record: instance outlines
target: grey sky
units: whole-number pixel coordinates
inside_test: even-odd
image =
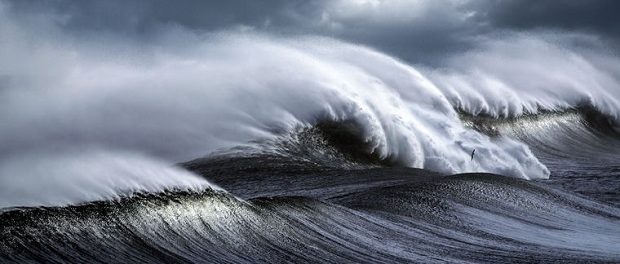
[[[60,0],[48,1],[10,0],[12,11],[18,14],[50,14],[58,17],[57,22],[67,31],[78,35],[101,34],[118,34],[138,38],[146,38],[163,27],[178,26],[196,31],[237,30],[251,30],[285,35],[304,34],[324,35],[371,46],[414,63],[433,63],[456,51],[467,50],[475,44],[472,40],[478,37],[505,31],[540,31],[551,30],[595,35],[615,47],[620,34],[620,25],[615,18],[620,2],[612,0],[600,0],[584,1],[576,0],[554,1],[519,0],[435,0],[431,1],[415,0],[406,1],[400,0],[385,1],[379,0],[320,0],[314,1],[292,0],[237,0],[215,1],[186,0],[178,1],[153,0],[107,1],[85,0],[78,1]]]

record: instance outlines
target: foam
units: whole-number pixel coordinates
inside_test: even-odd
[[[179,190],[188,191],[201,191],[207,189],[220,189],[209,183],[203,178],[180,168],[170,166],[166,162],[140,155],[130,153],[102,151],[93,149],[58,153],[46,153],[40,152],[35,154],[17,155],[4,160],[0,164],[0,208],[23,206],[61,206],[71,204],[78,204],[92,201],[117,199],[124,196],[130,196],[136,193],[158,192]]]

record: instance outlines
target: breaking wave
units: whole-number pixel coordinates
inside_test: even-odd
[[[268,35],[227,32],[200,34],[173,28],[165,30],[150,43],[143,43],[138,50],[133,43],[93,43],[66,35],[51,23],[42,33],[14,21],[9,12],[0,9],[0,35],[4,41],[0,42],[0,118],[3,122],[0,137],[1,182],[14,182],[14,175],[29,174],[30,168],[75,158],[68,164],[79,164],[83,151],[98,149],[106,153],[130,153],[173,164],[233,148],[262,146],[260,142],[275,142],[301,128],[315,127],[325,124],[353,124],[357,141],[363,143],[363,152],[377,163],[427,169],[447,174],[470,172],[489,172],[526,179],[549,178],[550,171],[533,153],[528,144],[511,137],[493,137],[466,126],[460,118],[459,109],[473,116],[514,117],[546,111],[564,110],[586,104],[600,112],[616,127],[618,112],[617,60],[601,53],[585,53],[576,48],[565,48],[543,37],[516,36],[517,41],[484,41],[480,51],[471,52],[448,60],[449,69],[432,69],[410,65],[370,48],[319,37],[302,37],[295,40]],[[121,188],[110,187],[92,197],[108,197],[110,189],[136,189],[133,183],[127,184],[119,177],[112,177],[105,186],[125,186]],[[90,164],[115,170],[118,162],[98,164],[97,158],[86,158]],[[42,153],[55,153],[44,158],[23,160],[18,157],[42,157]],[[512,59],[514,48],[524,53]],[[179,186],[176,179],[161,184]],[[42,34],[47,38],[43,44],[37,37]],[[53,62],[54,68],[41,66],[48,62]],[[26,190],[33,178],[23,182]],[[478,158],[470,158],[474,149]]]

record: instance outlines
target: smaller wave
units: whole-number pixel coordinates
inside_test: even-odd
[[[551,170],[551,176],[546,182],[559,186],[597,200],[617,205],[620,204],[620,183],[618,179],[620,168],[617,161],[620,160],[620,136],[613,123],[608,116],[592,107],[578,107],[559,112],[546,112],[534,115],[532,114],[516,118],[499,119],[488,117],[474,117],[463,114],[462,119],[467,126],[495,137],[504,136],[515,138],[531,147],[532,152]]]
[[[179,167],[174,167],[162,162],[145,156],[129,153],[92,150],[79,152],[22,154],[3,160],[0,166],[0,208],[31,206],[62,206],[100,200],[109,200],[144,192],[161,192],[167,190],[203,190],[209,188],[217,188],[201,177]]]
[[[620,136],[611,118],[591,106],[582,106],[561,111],[541,111],[537,114],[529,114],[517,117],[507,118],[497,118],[486,116],[471,116],[461,111],[461,118],[466,126],[494,137],[505,136],[518,139],[531,147],[538,157],[548,162],[555,157],[582,159],[603,158],[609,156],[617,157],[617,150],[620,145]]]

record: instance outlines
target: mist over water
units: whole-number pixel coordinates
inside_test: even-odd
[[[117,199],[137,193],[143,193],[182,190],[201,191],[207,189],[220,189],[210,184],[203,178],[180,168],[175,168],[164,162],[150,158],[130,153],[114,153],[95,150],[82,150],[66,153],[31,153],[24,155],[19,155],[3,160],[0,166],[0,208],[19,206],[60,206],[93,201]]]
[[[563,110],[586,104],[592,106],[616,122],[619,114],[618,61],[602,50],[585,53],[577,47],[558,45],[555,40],[574,36],[523,35],[515,33],[505,40],[481,40],[479,49],[449,58],[444,66],[435,68],[409,65],[373,49],[327,38],[310,36],[294,39],[258,33],[244,33],[234,30],[211,33],[197,33],[174,27],[163,28],[152,39],[135,42],[113,38],[83,39],[67,36],[47,18],[27,18],[28,23],[19,23],[0,6],[0,118],[2,125],[0,132],[0,182],[17,191],[0,206],[43,205],[113,197],[139,190],[155,191],[173,187],[193,188],[207,183],[186,172],[169,166],[176,163],[207,155],[215,151],[246,144],[251,141],[275,139],[298,127],[311,126],[321,122],[354,122],[361,130],[361,136],[378,156],[404,166],[434,170],[444,173],[489,172],[526,179],[547,178],[550,172],[524,143],[506,137],[492,138],[463,125],[456,109],[475,115],[482,114],[498,117],[512,117],[544,110]],[[141,175],[143,169],[150,171],[167,168],[155,177]],[[103,155],[84,155],[84,150],[99,149]],[[29,188],[45,182],[47,193]],[[18,198],[23,192],[37,196],[31,199]],[[470,154],[475,148],[478,159],[471,159]]]
[[[444,93],[452,105],[474,115],[481,114],[496,117],[516,117],[526,114],[535,114],[541,111],[561,111],[580,106],[593,107],[608,117],[614,124],[618,125],[620,98],[620,69],[618,57],[592,36],[544,32],[537,34],[516,33],[508,35],[500,35],[501,39],[482,39],[479,48],[460,54],[449,59],[446,68],[438,70],[430,70],[428,76]]]

